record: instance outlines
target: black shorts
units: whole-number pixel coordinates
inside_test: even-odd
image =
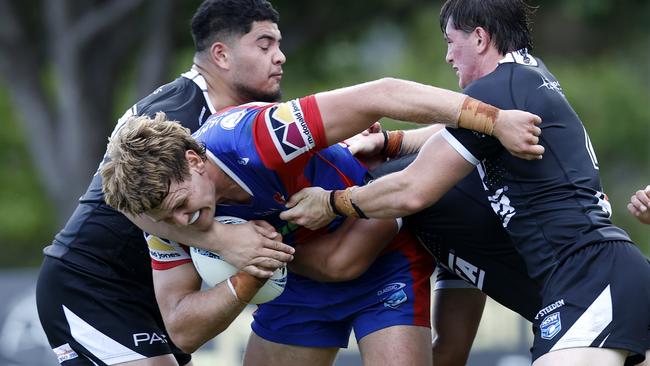
[[[525,264],[521,257],[508,240],[498,241],[455,241],[441,240],[425,229],[417,228],[416,235],[426,249],[433,254],[438,263],[438,268],[435,285],[435,289],[474,287],[480,290],[502,305],[519,314],[527,320],[531,321],[541,306],[541,287],[528,276]]]
[[[42,265],[37,283],[36,298],[39,317],[50,344],[60,363],[67,366],[88,365],[108,365],[173,353],[180,365],[186,364],[191,360],[191,356],[182,352],[172,344],[166,332],[154,295],[151,276],[143,278],[134,278],[122,275],[107,276],[106,272],[99,274],[74,264],[75,253],[69,252],[61,259],[46,256]],[[110,268],[105,264],[104,269]]]
[[[581,347],[596,347],[627,350],[631,353],[626,364],[636,364],[644,359],[646,350],[650,348],[650,265],[648,261],[633,243],[617,241],[600,243],[588,246],[575,253],[557,267],[542,291],[544,307],[540,309],[533,322],[535,337],[532,351],[534,360],[548,352],[561,349]]]

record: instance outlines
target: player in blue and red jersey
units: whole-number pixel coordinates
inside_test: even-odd
[[[358,133],[380,117],[385,116],[423,122],[438,121],[454,124],[465,96],[415,83],[392,79],[384,79],[279,104],[252,104],[231,108],[212,117],[191,137],[182,127],[162,120],[165,116],[157,116],[155,122],[145,118],[131,121],[110,141],[109,152],[111,159],[102,170],[106,199],[114,207],[130,215],[143,215],[156,222],[163,222],[203,230],[210,229],[215,214],[267,220],[283,234],[285,241],[300,243],[317,238],[323,234],[288,225],[278,218],[287,197],[305,186],[344,187],[361,183],[366,170],[345,148],[335,143],[351,129]],[[308,364],[331,364],[339,347],[346,345],[352,328],[356,331],[365,364],[430,364],[429,297],[429,279],[433,264],[427,253],[417,252],[418,245],[404,233],[394,240],[368,271],[353,281],[329,284],[318,283],[298,275],[291,275],[284,293],[274,301],[261,306],[257,312],[245,362],[251,364]],[[192,304],[197,313],[207,308],[219,309],[214,303],[201,303],[196,273],[188,262],[155,277],[166,283],[167,292],[157,292],[158,298],[170,300],[160,306],[163,316],[175,317]],[[501,129],[508,129],[508,123],[525,122],[523,130],[534,134],[539,120],[533,115],[517,111],[501,111],[486,105],[488,115],[480,112],[470,120],[486,121]],[[204,327],[186,327],[194,336],[215,325],[206,323]],[[240,298],[241,286],[234,282],[235,302]],[[339,219],[327,228],[328,232],[340,225]],[[534,157],[541,151],[533,145],[531,152]]]

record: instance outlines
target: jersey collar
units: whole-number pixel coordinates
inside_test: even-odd
[[[515,63],[528,66],[538,66],[538,62],[533,56],[529,54],[527,49],[524,48],[519,50],[506,54],[504,58],[498,62],[499,64],[508,63]]]
[[[186,72],[182,74],[182,76],[193,81],[202,91],[206,102],[210,110],[210,114],[213,114],[217,112],[212,103],[209,97],[208,91],[207,84],[203,76],[193,67],[193,68]]]
[[[233,171],[222,161],[214,155],[211,151],[206,149],[206,153],[207,157],[219,167],[244,190],[252,197],[255,196],[249,186]]]

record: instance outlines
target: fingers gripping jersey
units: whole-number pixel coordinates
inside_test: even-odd
[[[362,183],[366,170],[350,153],[347,149],[339,145],[327,146],[321,118],[314,96],[277,104],[266,104],[254,103],[231,108],[212,116],[193,136],[204,143],[210,159],[252,196],[250,205],[218,205],[217,215],[229,215],[247,219],[265,219],[282,233],[286,242],[291,243],[304,240],[313,235],[320,235],[324,231],[312,231],[298,228],[279,219],[279,212],[285,210],[286,199],[304,187],[316,186],[328,189],[342,189],[349,186]],[[341,223],[340,219],[332,223],[326,231],[336,227]]]

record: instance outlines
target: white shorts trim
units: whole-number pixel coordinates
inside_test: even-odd
[[[96,357],[108,365],[112,365],[146,358],[147,357],[134,351],[126,347],[99,331],[75,314],[65,306],[62,307],[69,325],[72,337]]]
[[[569,348],[582,347],[588,347],[592,345],[595,340],[613,320],[613,309],[610,286],[608,285],[580,317],[555,344],[549,351],[552,351]]]

